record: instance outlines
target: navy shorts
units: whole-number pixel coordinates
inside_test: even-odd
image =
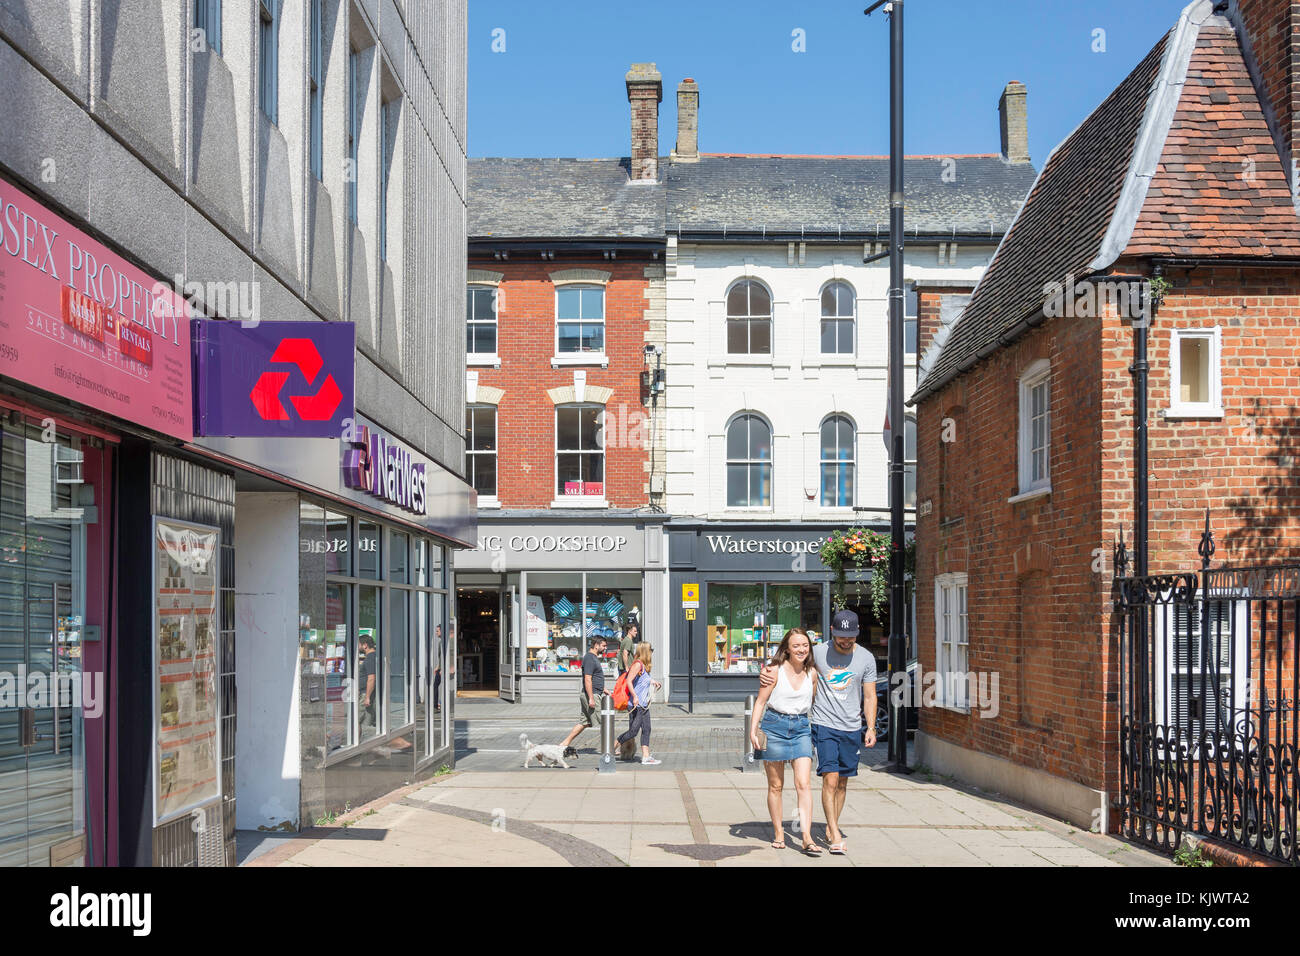
[[[831,772],[847,777],[856,776],[860,759],[862,735],[861,731],[847,732],[821,725],[812,724],[812,739],[816,750],[818,761],[816,773],[821,776]]]

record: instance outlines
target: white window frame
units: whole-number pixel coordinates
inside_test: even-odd
[[[554,295],[554,349],[552,364],[607,364],[607,355],[608,345],[606,339],[608,331],[607,321],[608,299],[606,285],[598,283],[584,283],[571,282],[556,285]],[[582,291],[599,291],[601,295],[601,316],[600,320],[583,318],[579,319],[561,319],[559,315],[559,296],[561,291],[579,291],[579,303]],[[600,324],[602,331],[602,345],[599,351],[560,351],[559,327],[562,322],[570,324],[576,323],[582,326]]]
[[[818,429],[819,468],[818,473],[818,501],[821,508],[828,510],[842,510],[853,507],[857,499],[857,431],[855,422],[850,416],[842,412],[833,412],[823,418]],[[831,419],[843,419],[850,427],[850,455],[847,459],[827,458],[822,441],[821,431]],[[843,504],[829,504],[824,501],[825,481],[825,469],[829,466],[837,467],[845,464],[849,466],[851,491],[847,502]]]
[[[851,283],[843,279],[834,279],[824,284],[818,295],[818,310],[820,317],[818,329],[818,344],[819,354],[824,357],[850,359],[856,356],[857,333],[858,329],[857,316],[857,302],[856,291]],[[823,348],[824,326],[827,321],[838,323],[847,322],[849,326],[850,349],[846,351],[825,352]],[[832,286],[842,286],[849,292],[850,310],[849,315],[826,315],[822,303],[822,298]],[[839,337],[837,331],[836,340],[837,346]]]
[[[1224,414],[1222,403],[1221,378],[1221,329],[1217,326],[1205,328],[1173,329],[1170,333],[1170,383],[1169,402],[1165,418],[1222,418]],[[1201,403],[1181,402],[1181,341],[1185,338],[1207,339],[1210,344],[1209,367],[1209,401]]]
[[[467,416],[471,418],[473,410],[491,408],[493,413],[493,451],[473,450],[469,433],[469,422],[467,422],[466,447],[466,461],[468,466],[469,462],[477,458],[490,456],[496,460],[494,465],[496,493],[490,496],[480,495],[478,499],[478,508],[499,508],[500,457],[499,438],[499,407],[486,402],[473,402],[466,405]],[[471,471],[467,466],[466,471]]]
[[[555,497],[551,504],[551,508],[594,507],[608,507],[608,467],[607,450],[604,444],[604,417],[606,413],[606,407],[598,402],[566,402],[555,406],[555,415],[553,419],[554,435],[553,445],[554,449],[552,487]],[[588,408],[599,408],[597,436],[602,467],[602,493],[598,495],[564,495],[559,488],[558,461],[561,454],[596,455],[596,451],[580,449],[561,449],[559,445],[559,415],[562,410],[577,410]]]
[[[964,678],[970,671],[968,618],[969,606],[968,575],[962,571],[936,575],[934,587],[936,705],[941,707],[968,714],[970,710],[969,685],[965,680],[955,681],[951,676],[959,672]]]
[[[1018,457],[1018,480],[1019,494],[1009,500],[1013,502],[1051,493],[1051,378],[1050,361],[1043,359],[1031,364],[1020,377],[1018,385],[1019,400]],[[1045,389],[1043,463],[1043,475],[1035,481],[1032,473],[1033,459],[1032,436],[1032,394],[1041,384]]]
[[[1202,661],[1199,669],[1179,670],[1171,647],[1179,632],[1177,621],[1169,628],[1166,623],[1175,615],[1175,604],[1153,606],[1154,626],[1154,674],[1156,678],[1153,699],[1153,723],[1174,727],[1177,716],[1166,712],[1165,690],[1179,673],[1200,674],[1203,669],[1209,672]],[[1220,681],[1233,688],[1233,715],[1244,713],[1249,703],[1245,676],[1231,684],[1231,674],[1234,666],[1250,674],[1249,655],[1250,604],[1246,590],[1237,589],[1227,592],[1220,591],[1210,595],[1210,601],[1233,599],[1232,613],[1235,618],[1235,638],[1230,632],[1222,635],[1228,643],[1228,664],[1220,669]],[[1216,753],[1200,754],[1195,740],[1189,737],[1185,740],[1190,745],[1189,756],[1193,759],[1215,759]],[[1196,628],[1199,632],[1200,600],[1191,605],[1197,615]],[[1233,625],[1225,621],[1221,626],[1225,629]]]
[[[775,300],[771,287],[753,276],[742,276],[728,285],[723,298],[724,326],[724,348],[729,362],[738,357],[750,360],[757,364],[770,364],[775,351]],[[730,296],[735,287],[743,283],[751,283],[760,287],[766,292],[769,300],[769,310],[765,315],[761,314],[731,315],[729,308]],[[752,350],[752,326],[755,321],[766,321],[769,329],[769,349],[765,352],[756,352]],[[746,322],[746,351],[733,353],[730,349],[730,334],[731,322]],[[747,309],[752,307],[747,296]]]
[[[919,357],[919,295],[914,282],[907,282],[904,287],[903,305],[904,321],[904,365],[915,365]],[[916,342],[916,347],[908,349],[909,340]],[[909,326],[912,334],[908,334]]]
[[[723,458],[724,464],[722,489],[724,506],[727,511],[736,512],[752,512],[773,513],[776,496],[775,474],[775,430],[770,420],[765,416],[753,411],[743,411],[735,414],[727,422],[723,432]],[[745,465],[747,470],[747,491],[752,492],[748,482],[749,466],[767,464],[771,473],[770,485],[771,489],[770,499],[767,504],[732,505],[729,500],[728,487],[728,475],[731,464]],[[728,453],[728,437],[731,429],[741,418],[752,417],[763,423],[768,429],[772,455],[768,460],[749,458],[749,434],[747,425],[746,440],[746,458],[731,459]],[[747,494],[747,500],[752,500],[752,494]]]
[[[468,366],[483,365],[500,366],[500,318],[501,296],[499,287],[486,283],[471,282],[466,284],[467,293],[486,290],[491,291],[493,304],[492,313],[493,317],[490,321],[466,316],[467,327],[482,326],[490,324],[494,326],[496,335],[496,348],[491,352],[470,352],[467,344],[466,361]]]

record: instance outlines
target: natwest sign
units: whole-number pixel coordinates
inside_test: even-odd
[[[156,281],[7,182],[0,180],[0,374],[57,394],[134,423],[186,440],[192,437],[190,330],[187,303],[168,286]]]
[[[372,430],[367,425],[355,428],[355,438],[344,452],[343,462],[344,482],[347,487],[367,493],[418,515],[427,515],[427,474],[425,464],[416,461],[411,449],[376,429]]]
[[[205,320],[194,321],[194,347],[197,376],[196,434],[203,436],[270,437],[341,437],[354,413],[355,328],[351,323],[303,322],[264,322],[250,328],[233,321]]]

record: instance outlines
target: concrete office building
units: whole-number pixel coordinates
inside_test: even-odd
[[[102,706],[85,707],[58,693],[47,708],[0,705],[0,861],[16,864],[231,865],[237,829],[300,829],[330,810],[364,800],[453,761],[443,676],[454,640],[449,549],[475,543],[474,493],[464,479],[463,290],[465,270],[466,6],[463,0],[86,0],[80,3],[0,0],[0,188],[7,222],[0,295],[0,416],[4,478],[2,547],[23,559],[0,564],[0,666],[103,686]],[[338,438],[205,437],[194,391],[202,356],[190,360],[190,320],[208,318],[269,326],[282,321],[355,325],[355,412]],[[291,402],[319,377],[309,361],[284,389]],[[356,477],[401,466],[398,488]],[[143,323],[162,305],[168,322],[151,330]],[[367,707],[360,675],[376,677]]]

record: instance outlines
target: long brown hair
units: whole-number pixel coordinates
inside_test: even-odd
[[[812,642],[806,631],[802,628],[796,627],[786,632],[779,646],[772,659],[773,665],[779,668],[790,658],[790,647],[791,639],[796,636],[802,636],[808,641],[809,653],[804,664],[806,674],[816,674],[816,668],[812,652]]]

